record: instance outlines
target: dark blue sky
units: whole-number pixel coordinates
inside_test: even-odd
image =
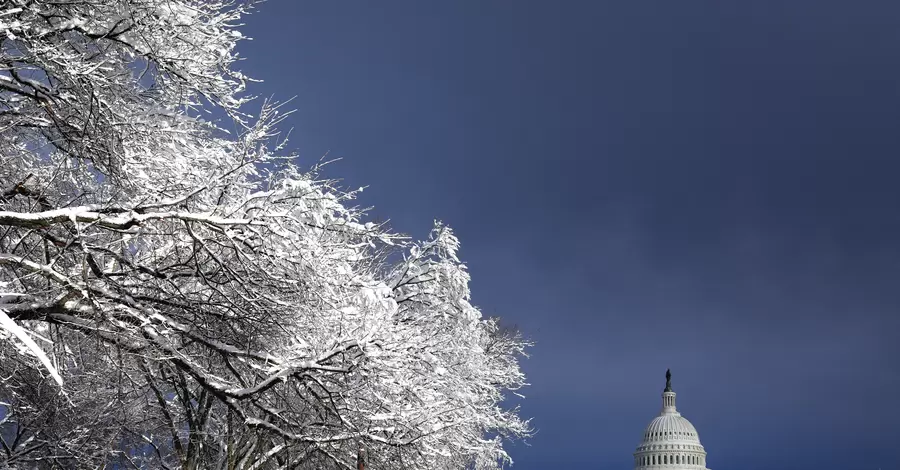
[[[511,447],[517,469],[577,468],[628,469],[644,427],[658,412],[666,367],[671,367],[680,410],[696,425],[713,469],[900,469],[896,423],[900,421],[900,6],[896,1],[609,2],[605,1],[270,1],[247,20],[244,71],[265,81],[253,90],[284,99],[296,95],[293,142],[310,164],[325,152],[345,158],[329,171],[352,187],[369,184],[361,202],[400,231],[423,237],[436,217],[456,228],[473,278],[473,298],[486,314],[500,315],[538,342],[524,366],[532,383],[522,409],[539,431],[529,444]]]

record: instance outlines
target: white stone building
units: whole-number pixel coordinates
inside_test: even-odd
[[[676,410],[675,399],[676,395],[671,386],[671,373],[667,370],[666,376],[667,380],[665,389],[662,395],[663,406],[660,415],[653,419],[644,431],[643,438],[634,455],[635,470],[706,470],[706,452],[700,442],[698,434],[693,425]]]

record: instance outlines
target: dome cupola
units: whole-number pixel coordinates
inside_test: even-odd
[[[706,470],[706,453],[699,439],[698,433],[692,424],[677,411],[675,399],[676,395],[671,386],[671,372],[667,369],[666,376],[666,385],[662,395],[662,409],[660,415],[653,419],[645,429],[641,443],[634,454],[635,470]]]

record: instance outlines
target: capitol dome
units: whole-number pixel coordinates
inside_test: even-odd
[[[692,424],[677,411],[675,403],[676,394],[671,387],[671,374],[668,370],[666,374],[667,383],[662,395],[663,406],[660,415],[653,419],[644,431],[642,440],[634,454],[635,470],[706,470],[706,453],[699,439],[698,433]]]

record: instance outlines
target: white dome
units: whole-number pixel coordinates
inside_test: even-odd
[[[693,425],[677,411],[675,404],[675,393],[671,388],[671,375],[668,370],[666,387],[662,395],[663,401],[663,408],[659,416],[653,419],[645,429],[641,442],[634,454],[635,470],[706,470],[706,453],[699,439],[698,433]]]
[[[663,414],[653,419],[644,431],[643,442],[675,441],[684,442],[694,442],[699,444],[699,440],[697,432],[693,425],[685,418],[679,414]]]

